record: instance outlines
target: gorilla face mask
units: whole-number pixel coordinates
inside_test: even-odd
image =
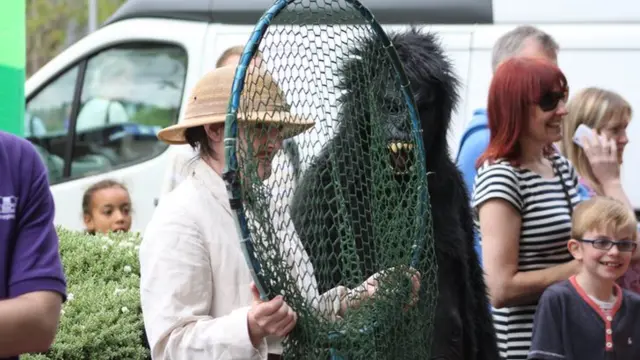
[[[386,86],[389,88],[386,93],[390,95],[382,103],[380,111],[376,114],[371,115],[380,117],[379,121],[382,123],[383,133],[389,152],[389,165],[393,170],[396,175],[403,175],[413,170],[414,161],[415,161],[414,147],[415,141],[411,133],[410,120],[406,110],[407,106],[399,96],[397,89],[393,83],[386,82]]]
[[[412,132],[408,106],[399,88],[395,74],[391,68],[383,72],[354,73],[349,74],[351,80],[349,85],[353,87],[356,82],[360,84],[358,92],[351,89],[343,95],[342,101],[344,117],[342,125],[348,128],[344,131],[352,133],[351,137],[365,153],[367,147],[372,153],[370,157],[386,162],[385,167],[391,169],[399,180],[412,172],[417,160],[417,155],[415,151],[415,139]],[[375,154],[379,143],[383,143],[385,155]],[[362,103],[368,104],[368,107],[357,106],[358,112],[348,109]],[[368,109],[365,114],[362,109]]]

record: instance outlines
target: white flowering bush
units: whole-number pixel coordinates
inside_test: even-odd
[[[129,360],[150,359],[141,316],[139,293],[139,270],[138,251],[140,240],[139,235],[130,233],[92,236],[79,232],[74,232],[58,228],[61,255],[67,281],[68,298],[62,309],[59,328],[54,344],[47,353],[25,355],[20,358],[26,360],[54,359],[59,360],[77,360],[84,359],[97,360],[108,359]]]

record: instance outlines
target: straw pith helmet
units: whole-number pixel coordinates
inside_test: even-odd
[[[249,122],[264,124],[278,124],[281,128],[285,138],[291,137],[301,133],[314,126],[313,120],[291,114],[283,92],[268,73],[253,68],[246,73],[245,84],[241,97],[238,112],[238,123]],[[164,128],[157,135],[160,140],[170,144],[186,144],[184,133],[186,129],[198,126],[225,122],[236,68],[234,65],[218,68],[207,73],[198,81],[191,93],[187,105],[184,118],[181,123]]]

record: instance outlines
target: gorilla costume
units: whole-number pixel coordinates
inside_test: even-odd
[[[449,156],[447,138],[451,114],[457,103],[459,82],[453,72],[451,63],[440,46],[435,35],[413,28],[405,32],[389,34],[410,82],[422,124],[434,236],[438,270],[438,294],[431,354],[431,359],[463,360],[498,360],[497,345],[482,271],[473,244],[474,240],[472,214],[462,177]],[[337,269],[331,279],[318,279],[319,290],[323,292],[339,284],[353,287],[341,279],[340,265],[336,256],[326,256],[340,251],[337,241],[326,242],[330,248],[314,249],[310,236],[320,236],[335,240],[339,236],[333,225],[333,214],[337,213],[336,205],[330,201],[306,203],[312,191],[332,192],[332,180],[327,169],[335,165],[344,166],[354,159],[349,153],[342,153],[338,159],[330,158],[328,149],[341,141],[353,141],[353,126],[340,126],[335,135],[302,176],[292,200],[290,212],[296,230],[310,257],[315,269]],[[351,174],[355,179],[348,182],[359,186],[347,185],[349,197],[352,201],[353,214],[363,217],[368,217],[362,209],[367,207],[366,183],[372,181],[362,170],[360,174]],[[376,91],[379,95],[373,95],[365,89],[356,89],[362,82],[350,81],[349,66],[340,74],[344,79],[340,87],[344,87],[343,108],[349,106],[349,101],[362,101],[371,96],[384,96],[384,91]],[[365,279],[376,271],[369,253],[375,251],[365,229],[354,229],[354,233],[360,234],[356,241],[358,255],[363,264],[362,269]],[[411,134],[393,125],[393,108],[387,117],[378,117],[390,123],[384,125],[390,143],[411,139]],[[378,55],[380,45],[369,39],[356,50],[359,60]],[[370,71],[376,60],[368,59],[350,69],[360,67],[360,76],[370,76],[381,70]],[[377,76],[381,89],[394,87],[392,76]],[[341,123],[347,123],[343,117],[370,115],[361,113],[349,115],[347,111],[341,113]],[[372,219],[360,219],[365,224]],[[333,198],[330,193],[325,199]]]

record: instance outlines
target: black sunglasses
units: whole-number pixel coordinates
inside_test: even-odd
[[[551,91],[544,94],[539,98],[538,104],[542,111],[547,112],[555,110],[557,108],[558,104],[561,100],[567,101],[568,97],[568,90],[566,91]]]
[[[587,243],[591,243],[594,248],[602,250],[610,250],[614,245],[617,246],[618,250],[622,252],[630,252],[634,251],[637,247],[637,242],[629,240],[614,241],[607,239],[598,239],[594,240],[586,239],[576,239],[579,241]]]

